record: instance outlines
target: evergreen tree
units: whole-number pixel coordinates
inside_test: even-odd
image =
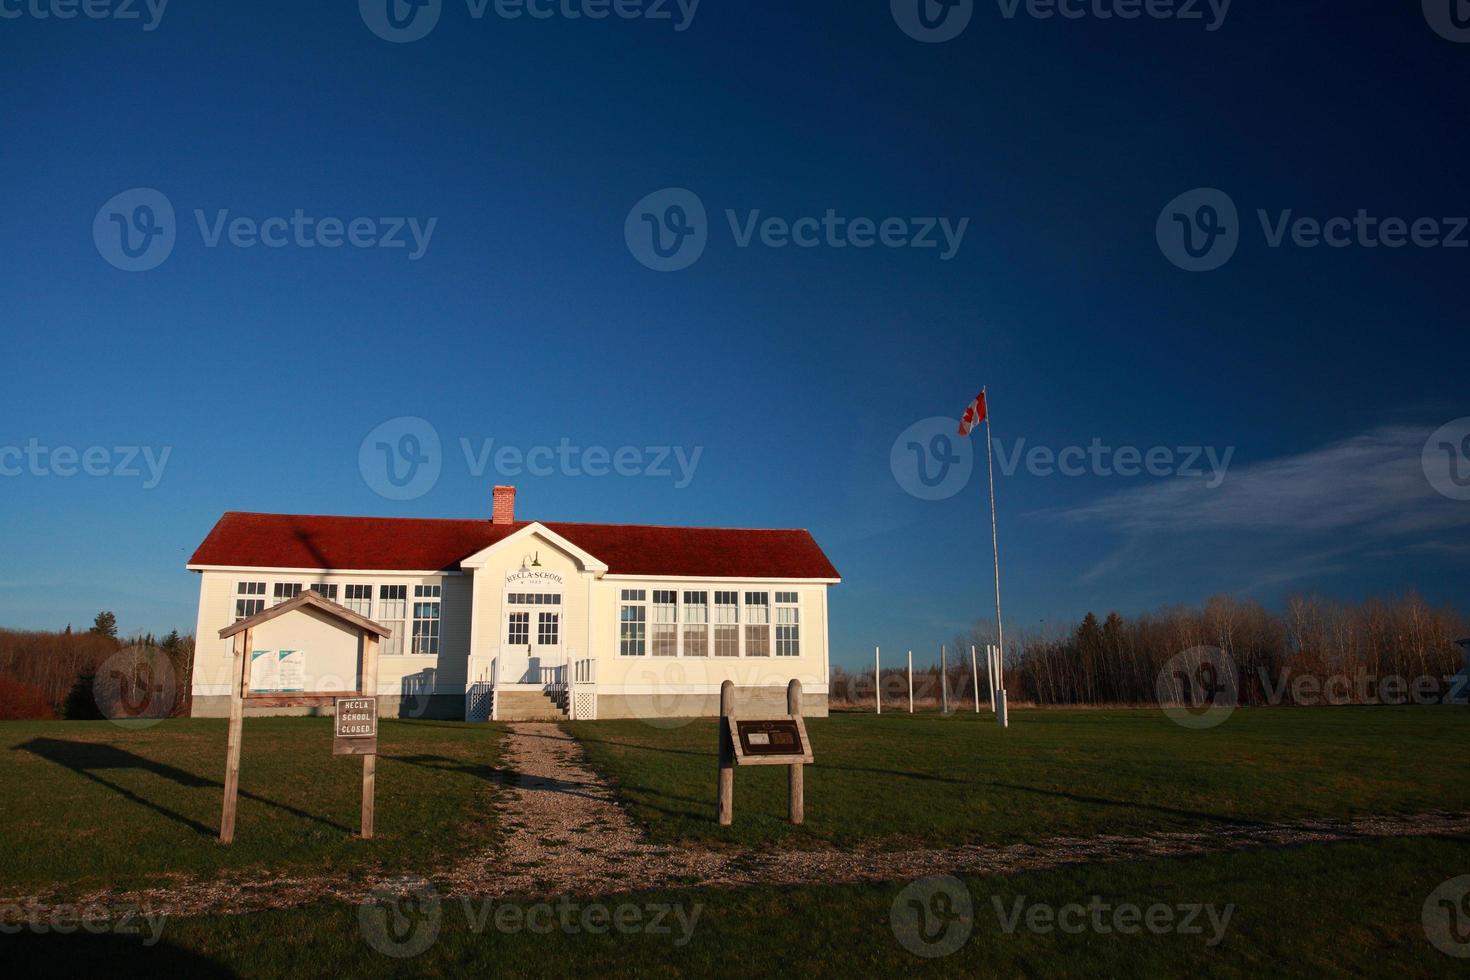
[[[117,621],[113,612],[103,611],[98,614],[90,631],[92,633],[107,636],[115,639],[117,635]]]

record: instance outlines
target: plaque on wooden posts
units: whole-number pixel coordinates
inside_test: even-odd
[[[803,718],[797,714],[783,717],[766,719],[745,719],[727,718],[727,722],[734,727],[731,735],[736,765],[787,765],[814,762]]]
[[[377,699],[372,697],[335,698],[333,755],[375,755],[377,751]]]

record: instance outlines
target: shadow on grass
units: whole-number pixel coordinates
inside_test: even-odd
[[[814,763],[821,770],[881,776],[888,779],[899,779],[1022,793],[1067,801],[1083,805],[1135,811],[1145,811],[1193,821],[1240,827],[1254,826],[1258,821],[1214,813],[1134,800],[1123,800],[1019,784],[969,779],[930,773],[868,767],[826,764]],[[686,803],[703,806],[704,800],[674,795],[650,785],[613,780],[621,795],[639,794],[638,806],[672,816],[699,816],[697,812],[657,805],[653,800],[660,800],[676,807]],[[604,739],[584,738],[583,742],[591,742],[633,750],[714,758],[717,753],[665,748]]]
[[[1185,809],[1135,801],[1118,800],[1063,791],[1013,784],[991,782],[984,784],[990,787],[1040,795],[1088,805],[1148,811],[1167,815],[1236,826],[1255,826],[1260,822],[1203,811]]]
[[[965,778],[933,773],[859,766],[823,764],[819,762],[816,767],[828,771],[875,775],[890,779],[900,779],[1029,794],[1083,805],[1130,811],[1142,811],[1190,821],[1240,827],[1255,825],[1255,821],[1204,811],[1133,800],[1125,800],[1019,784]],[[684,809],[685,805],[692,804],[703,808],[704,801],[675,795],[651,785],[614,781],[619,794],[626,799],[636,794],[639,798],[636,805],[671,816],[698,817],[700,812]],[[557,736],[522,733],[522,737],[546,738],[555,741],[577,741],[639,752],[670,754],[714,759],[718,753],[628,742],[610,738]]]
[[[407,756],[381,756],[387,760],[404,763],[443,772],[451,772],[473,776],[498,786],[517,787],[529,790],[558,793],[598,800],[605,799],[602,795],[587,791],[591,783],[538,777],[527,777],[517,771],[470,763],[436,755],[411,755]]]
[[[437,728],[448,729],[463,732],[472,731],[477,727],[484,728],[487,735],[492,731],[486,722],[475,722],[450,719],[427,719],[419,717],[400,717],[388,718],[384,717],[381,721],[386,722],[402,723],[406,727],[417,729],[428,728]]]
[[[161,977],[226,978],[236,976],[233,971],[204,956],[163,941],[150,946],[139,936],[107,934],[97,935],[78,929],[70,934],[28,932],[7,937],[4,947],[6,967],[17,975],[47,976],[86,975],[113,977]]]
[[[603,738],[582,737],[574,740],[589,744],[596,744],[640,751],[708,758],[715,758],[719,755],[716,750],[705,751],[664,747],[637,743],[632,743]],[[523,737],[545,738],[555,740],[568,741],[568,738],[557,739],[552,736],[523,734]]]
[[[196,789],[223,788],[223,783],[137,754],[107,743],[46,738],[36,738],[14,747],[15,751],[26,751],[69,769],[135,803],[207,836],[216,836],[218,828],[210,827],[98,775],[98,771],[139,770],[164,778],[186,788]],[[270,806],[299,818],[313,821],[349,834],[355,831],[334,821],[242,789],[238,792],[241,797]]]
[[[934,774],[851,766],[830,765],[823,767],[830,770],[870,774],[886,777],[1015,791],[1066,800],[1081,804],[1131,810],[1143,810],[1173,816],[1240,826],[1251,826],[1259,822],[1200,810],[1192,810],[1133,800],[1122,800],[1026,785],[991,781],[971,780]]]

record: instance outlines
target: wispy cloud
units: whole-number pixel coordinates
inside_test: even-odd
[[[1211,488],[1204,481],[1178,478],[1162,484],[1133,488],[1060,512],[1065,519],[1133,532],[1246,531],[1306,533],[1349,530],[1381,536],[1440,530],[1470,524],[1470,505],[1440,496],[1428,482],[1421,461],[1424,443],[1431,430],[1405,426],[1385,426],[1296,455],[1232,468],[1220,486]]]
[[[1291,584],[1311,586],[1376,565],[1412,569],[1415,558],[1459,559],[1470,555],[1461,527],[1470,525],[1470,503],[1448,499],[1434,489],[1423,471],[1422,454],[1432,427],[1384,426],[1295,455],[1232,467],[1221,485],[1212,488],[1202,479],[1180,478],[1116,492],[1089,503],[1051,512],[1051,516],[1114,536],[1114,548],[1080,572],[1079,580],[1111,595],[1229,591],[1249,594],[1273,592]]]

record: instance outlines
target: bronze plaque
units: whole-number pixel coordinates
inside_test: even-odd
[[[812,757],[805,738],[805,727],[801,718],[789,716],[781,718],[761,719],[733,719],[735,759],[738,764],[783,764],[812,762]]]
[[[333,754],[366,755],[377,754],[377,699],[373,697],[354,697],[350,698],[336,698],[335,703],[334,736]]]

